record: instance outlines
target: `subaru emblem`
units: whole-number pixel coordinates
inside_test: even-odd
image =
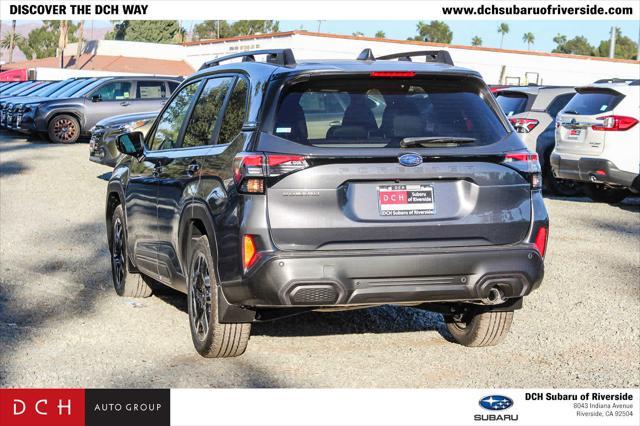
[[[479,401],[479,405],[483,408],[492,411],[504,410],[509,408],[513,405],[513,401],[508,397],[500,395],[491,395],[483,398]]]
[[[408,154],[404,154],[399,157],[399,163],[404,166],[407,167],[414,167],[419,165],[422,164],[423,160],[421,155],[414,153],[406,153]]]

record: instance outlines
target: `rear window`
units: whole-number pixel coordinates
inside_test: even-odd
[[[609,91],[582,91],[581,93],[577,93],[567,104],[562,111],[564,114],[583,115],[594,115],[602,113],[609,112],[614,109],[624,96],[617,92]]]
[[[498,93],[496,96],[496,100],[501,107],[505,114],[509,117],[513,115],[521,113],[525,111],[528,99],[527,95],[523,94],[513,93]]]
[[[398,148],[403,138],[440,137],[456,137],[473,138],[476,145],[495,143],[504,137],[508,132],[498,117],[480,93],[476,84],[458,79],[323,79],[295,85],[285,93],[279,104],[273,129],[276,136],[299,143],[322,147],[383,147]]]

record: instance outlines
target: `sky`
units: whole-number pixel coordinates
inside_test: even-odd
[[[597,47],[601,40],[608,39],[611,26],[620,27],[622,34],[630,37],[637,42],[640,36],[640,23],[632,20],[606,21],[602,20],[596,21],[569,20],[563,21],[545,21],[539,20],[523,21],[495,21],[491,20],[479,21],[463,21],[449,20],[445,22],[450,26],[453,33],[453,44],[469,45],[473,37],[477,35],[482,38],[483,46],[490,47],[500,47],[500,36],[497,31],[498,24],[505,22],[510,26],[510,32],[505,36],[503,47],[507,49],[526,49],[527,45],[522,41],[522,37],[525,32],[532,32],[535,37],[535,42],[530,49],[549,52],[556,46],[552,39],[558,33],[565,35],[570,39],[583,34],[593,46]],[[320,25],[320,32],[350,35],[358,30],[368,36],[372,36],[379,30],[384,30],[387,38],[403,40],[416,35],[416,21],[376,21],[372,20],[352,21],[322,21]],[[280,21],[280,30],[285,31],[299,29],[318,31],[318,21]],[[182,25],[188,30],[199,21],[182,21]],[[94,21],[95,27],[112,26],[108,21]]]

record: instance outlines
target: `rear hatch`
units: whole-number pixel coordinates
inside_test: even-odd
[[[483,83],[475,78],[455,76],[385,75],[374,75],[312,79],[283,89],[277,111],[260,134],[257,151],[264,153],[268,179],[266,192],[272,241],[281,250],[380,249],[498,245],[518,243],[526,237],[531,223],[531,187],[528,174],[521,172],[531,166],[523,144],[509,127]],[[505,152],[520,152],[505,161]]]
[[[556,123],[556,152],[585,155],[597,155],[603,152],[607,132],[602,130],[606,117],[612,115],[615,108],[623,99],[624,95],[610,88],[598,87],[584,87],[575,89],[577,93],[557,116]]]

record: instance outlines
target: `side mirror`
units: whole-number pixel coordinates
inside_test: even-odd
[[[119,136],[116,140],[116,144],[118,151],[123,154],[131,156],[140,159],[144,154],[144,140],[143,133],[139,131],[134,132],[126,133]]]
[[[91,101],[94,102],[99,102],[103,99],[102,98],[100,94],[95,94],[91,96]]]

